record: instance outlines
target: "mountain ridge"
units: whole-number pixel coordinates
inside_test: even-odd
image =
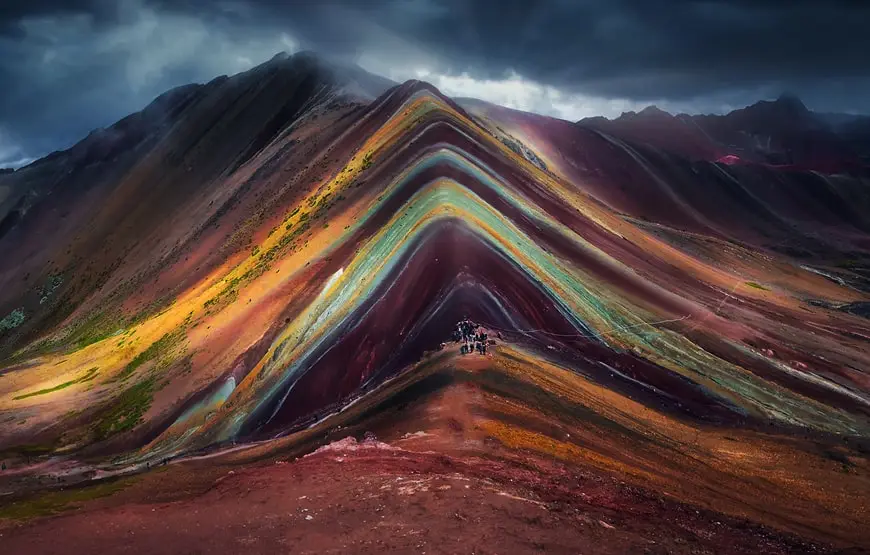
[[[843,459],[861,470],[870,464],[862,447],[870,433],[870,393],[867,384],[869,322],[848,309],[870,300],[870,195],[865,177],[690,159],[583,125],[479,103],[455,102],[426,82],[413,80],[388,88],[370,102],[348,94],[314,68],[307,53],[294,62],[282,55],[251,71],[168,97],[172,126],[113,161],[85,164],[65,180],[46,170],[56,159],[21,171],[46,190],[0,237],[0,342],[0,416],[10,424],[0,434],[0,455],[16,469],[0,481],[13,491],[39,490],[46,467],[73,483],[89,483],[92,476],[151,476],[152,468],[174,460],[165,477],[193,468],[225,475],[227,465],[332,457],[352,468],[376,451],[419,461],[422,452],[438,454],[459,474],[476,460],[555,480],[583,471],[592,479],[628,483],[613,500],[672,498],[688,507],[686,514],[745,519],[778,530],[747,533],[752,546],[793,533],[819,544],[854,545],[868,539],[855,516],[868,491],[860,472],[843,472]],[[838,491],[810,497],[788,488],[797,481],[813,491]],[[761,510],[752,503],[759,490],[773,498]],[[648,110],[641,119],[663,119],[662,113]],[[538,474],[544,464],[563,469]]]
[[[855,122],[854,118],[817,114],[809,110],[796,95],[784,93],[775,100],[764,100],[722,115],[707,115],[671,114],[652,105],[639,112],[626,112],[616,118],[593,117],[577,121],[578,125],[592,127],[630,141],[647,144],[692,159],[713,161],[726,159],[731,163],[760,163],[787,168],[814,170],[830,173],[866,170],[870,153],[860,141],[827,122],[832,119]]]

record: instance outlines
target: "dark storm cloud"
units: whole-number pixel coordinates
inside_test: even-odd
[[[508,67],[531,79],[605,95],[684,98],[734,86],[754,86],[776,81],[797,86],[808,80],[866,78],[870,64],[866,53],[870,51],[870,3],[819,1],[769,1],[735,2],[693,1],[527,2],[446,0],[450,8],[433,17],[416,20],[409,31],[452,61],[455,69],[496,73]]]
[[[619,99],[625,106],[652,101],[677,109],[713,111],[749,103],[785,90],[795,92],[816,110],[870,112],[870,3],[861,1],[757,0],[708,1],[596,0],[332,0],[288,2],[261,0],[89,0],[40,0],[0,5],[0,164],[37,155],[69,144],[95,126],[107,125],[171,86],[243,70],[270,57],[275,51],[305,48],[358,62],[368,69],[401,80],[420,70],[471,93],[521,96],[523,106],[562,115],[554,102],[578,106],[585,98],[600,99],[574,110],[604,108],[606,99]]]
[[[0,165],[18,165],[54,149],[67,147],[96,127],[108,125],[127,114],[139,109],[168,88],[193,81],[206,81],[220,74],[242,71],[271,57],[275,52],[295,47],[278,28],[270,28],[262,21],[238,17],[230,24],[231,15],[225,10],[215,10],[215,15],[207,18],[176,10],[160,9],[146,3],[127,2],[37,2],[1,10],[0,38]]]
[[[348,54],[377,47],[384,34],[399,37],[419,49],[436,56],[441,70],[453,73],[466,72],[480,78],[499,78],[512,70],[531,80],[590,94],[640,99],[687,99],[728,89],[775,87],[793,89],[807,88],[825,82],[834,87],[858,82],[866,84],[870,67],[870,2],[839,0],[725,0],[418,0],[378,2],[343,1],[301,2],[289,10],[284,2],[247,1],[253,16],[283,22],[310,47]],[[171,9],[201,10],[205,3],[195,1],[162,3]],[[865,95],[855,94],[855,102],[867,109]]]

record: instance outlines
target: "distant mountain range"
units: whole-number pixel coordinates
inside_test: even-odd
[[[870,117],[844,114],[818,114],[810,110],[794,95],[784,95],[773,101],[765,101],[722,115],[673,115],[651,106],[639,112],[627,112],[612,120],[601,117],[585,118],[577,124],[600,130],[628,141],[643,143],[692,159],[713,161],[718,160],[728,163],[762,163],[776,166],[832,172],[848,171],[867,167],[870,162]]]

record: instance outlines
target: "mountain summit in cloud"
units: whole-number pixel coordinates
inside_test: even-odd
[[[0,179],[0,540],[8,553],[186,552],[343,552],[406,551],[759,553],[829,552],[866,546],[870,348],[870,188],[858,140],[791,97],[759,103],[721,116],[675,116],[655,108],[576,123],[471,99],[455,100],[424,80],[392,81],[306,51],[281,55],[243,72],[170,89],[138,111]]]

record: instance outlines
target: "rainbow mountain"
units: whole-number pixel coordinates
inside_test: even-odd
[[[809,169],[686,157],[601,125],[568,122],[470,100],[452,100],[424,81],[395,84],[303,54],[282,55],[248,72],[170,91],[145,108],[77,144],[0,178],[0,452],[8,467],[0,485],[22,503],[45,487],[39,476],[53,475],[79,485],[106,476],[132,476],[168,462],[219,460],[245,466],[288,453],[301,454],[371,429],[385,444],[458,457],[530,457],[617,478],[668,500],[834,547],[870,542],[866,529],[870,419],[870,273],[870,172],[855,166],[825,172]],[[465,318],[487,332],[488,353],[464,355],[453,331]]]

